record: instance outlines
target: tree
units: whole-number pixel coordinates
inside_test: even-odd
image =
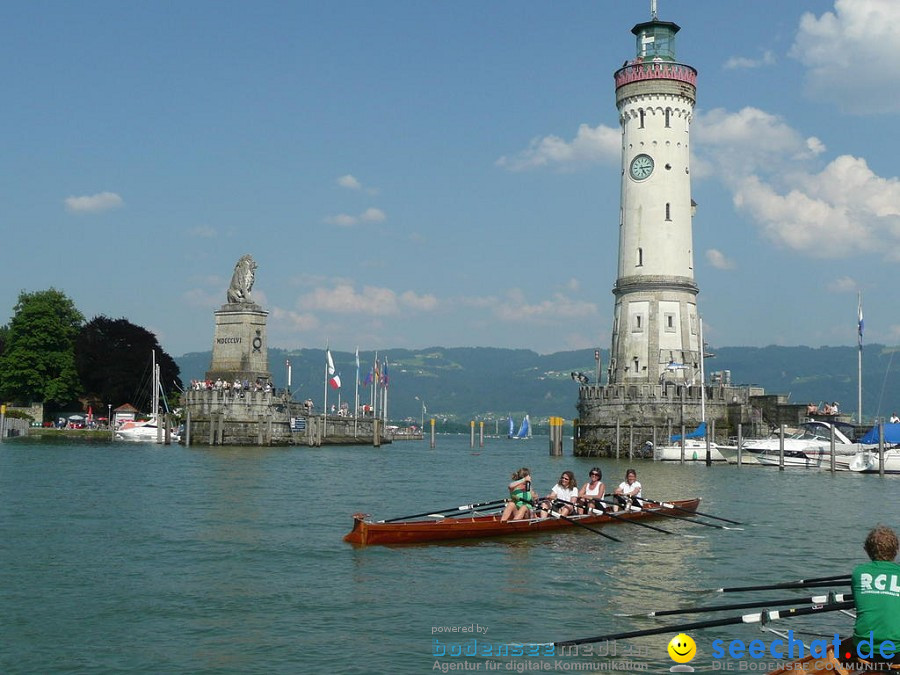
[[[39,401],[62,404],[75,400],[80,391],[80,383],[75,366],[74,343],[84,319],[71,300],[61,291],[51,289],[32,293],[21,292],[9,325],[3,352],[0,358],[0,395],[6,400],[25,402]]]
[[[76,367],[88,401],[103,406],[110,404],[115,407],[125,403],[131,403],[141,409],[148,409],[152,377],[151,368],[151,352],[156,352],[156,361],[160,368],[160,381],[167,396],[181,388],[180,371],[173,358],[162,349],[153,333],[122,318],[114,320],[102,315],[95,317],[82,328],[76,340],[75,355]]]

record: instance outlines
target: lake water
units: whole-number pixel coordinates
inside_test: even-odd
[[[20,439],[0,444],[0,669],[4,672],[85,672],[418,673],[448,671],[549,672],[666,671],[673,665],[665,646],[677,632],[623,642],[574,657],[493,656],[497,645],[571,639],[740,614],[757,610],[653,619],[615,616],[620,613],[809,595],[819,590],[722,595],[704,589],[847,573],[866,557],[860,545],[868,529],[878,522],[900,527],[900,479],[885,477],[727,466],[683,466],[635,462],[646,496],[661,498],[704,497],[700,510],[747,523],[744,531],[725,531],[672,520],[659,521],[673,536],[623,524],[606,529],[625,541],[616,543],[584,530],[456,544],[356,548],[342,541],[354,512],[365,511],[379,519],[503,497],[511,471],[529,465],[541,492],[547,492],[563,469],[573,469],[580,483],[599,462],[608,488],[620,482],[628,462],[572,458],[569,440],[564,458],[549,458],[547,438],[518,441],[487,439],[484,448],[470,449],[468,436],[439,437],[433,451],[426,442],[407,441],[381,447],[299,448],[190,448],[126,444],[51,443]],[[772,640],[756,626],[745,625],[692,632],[699,653],[691,664],[699,671],[713,671],[712,639]],[[781,628],[813,634],[847,633],[853,623],[837,612],[776,623]],[[479,634],[442,632],[452,627],[488,630]],[[453,650],[476,648],[477,656],[452,655]]]

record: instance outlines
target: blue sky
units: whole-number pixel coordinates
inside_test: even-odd
[[[214,311],[223,303],[234,263],[247,252],[259,263],[254,297],[269,310],[269,346],[355,348],[482,346],[529,348],[542,353],[609,345],[616,264],[620,145],[612,75],[635,51],[631,27],[650,18],[649,0],[513,0],[277,2],[10,2],[0,4],[0,60],[4,90],[0,201],[4,253],[0,322],[11,316],[18,293],[56,287],[69,295],[85,315],[123,316],[154,331],[172,355],[211,349]],[[892,53],[900,38],[900,3],[893,0],[659,0],[659,19],[678,23],[677,59],[698,69],[698,100],[692,129],[695,269],[706,340],[712,345],[855,345],[857,291],[863,292],[867,342],[898,343],[897,274],[900,257],[900,182],[897,177],[900,62]]]

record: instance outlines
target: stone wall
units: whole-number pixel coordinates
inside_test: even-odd
[[[654,444],[666,443],[671,434],[693,430],[703,418],[703,404],[700,387],[670,383],[662,385],[628,385],[584,386],[580,388],[575,432],[574,455],[581,456],[638,456],[648,441]],[[764,405],[770,403],[761,388],[720,385],[707,385],[705,393],[705,418],[715,441],[722,442],[736,435],[739,423],[744,436],[769,434],[768,417],[775,413]],[[776,406],[774,410],[784,412]]]
[[[245,445],[254,446],[277,445],[304,445],[311,446],[345,444],[375,444],[375,423],[371,417],[355,419],[351,417],[327,416],[310,413],[302,403],[292,400],[286,392],[246,391],[237,392],[201,389],[186,391],[184,397],[184,407],[186,416],[184,442],[193,445]],[[292,421],[301,420],[302,430],[293,430]],[[377,444],[391,442],[378,438]]]

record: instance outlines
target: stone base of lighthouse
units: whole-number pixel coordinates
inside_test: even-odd
[[[703,402],[700,385],[661,384],[581,386],[577,403],[578,415],[575,428],[574,456],[633,457],[653,456],[646,451],[648,441],[655,445],[668,444],[670,435],[681,433],[682,426],[690,432],[702,421]],[[705,415],[709,429],[714,428],[713,442],[725,443],[737,436],[739,423],[744,438],[765,436],[781,424],[795,426],[804,420],[807,405],[788,403],[787,397],[780,395],[766,395],[763,388],[750,386],[707,385],[705,393]]]

